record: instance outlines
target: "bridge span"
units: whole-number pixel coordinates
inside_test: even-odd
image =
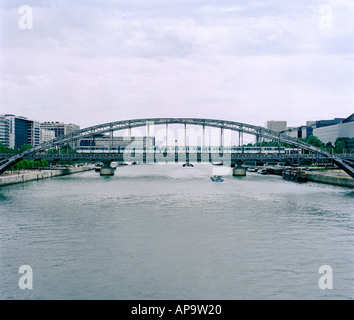
[[[258,126],[232,121],[210,119],[192,118],[147,118],[143,119],[139,119],[118,121],[89,127],[41,144],[33,148],[0,161],[0,175],[20,160],[30,157],[39,159],[47,157],[44,151],[58,146],[77,141],[84,138],[92,138],[97,134],[109,133],[113,138],[113,132],[123,130],[146,126],[149,131],[150,126],[161,125],[166,125],[166,130],[168,125],[173,124],[183,124],[185,129],[187,125],[201,126],[204,132],[205,127],[219,128],[222,134],[224,130],[236,131],[240,134],[248,134],[253,135],[259,138],[265,138],[279,143],[284,143],[303,150],[307,150],[314,157],[321,157],[330,161],[342,169],[354,179],[354,172],[353,161],[350,156],[342,158],[337,155],[331,154],[321,149],[304,142],[281,133]],[[244,161],[248,156],[233,155],[230,153],[229,159],[227,153],[217,154],[209,153],[209,161],[230,159],[231,162],[244,157]],[[75,154],[66,157],[85,159],[89,156]],[[105,155],[100,158],[107,157],[108,160],[121,159],[116,155],[110,159]],[[163,157],[177,157],[174,153],[169,153]],[[153,163],[157,159],[155,153]],[[201,160],[204,153],[200,153]],[[198,159],[198,153],[196,153],[196,159]],[[145,154],[145,163],[147,158]],[[144,156],[142,156],[142,157],[144,163]],[[277,155],[278,158],[282,156]]]
[[[227,157],[219,153],[202,153],[200,152],[183,154],[175,152],[167,154],[153,152],[149,154],[147,153],[136,154],[128,153],[87,153],[63,154],[59,153],[45,154],[39,154],[31,153],[24,156],[23,159],[36,161],[44,159],[52,163],[63,161],[96,162],[108,163],[115,162],[136,162],[144,164],[161,163],[167,163],[203,162],[218,163],[225,160],[225,165],[233,165],[241,161],[246,164],[263,163],[282,163],[286,165],[294,165],[324,163],[333,164],[329,158],[315,154],[286,154],[272,153],[268,154],[262,153],[251,154],[243,153],[232,153]],[[349,160],[354,163],[354,154],[350,155],[337,155],[339,158]],[[8,158],[9,154],[0,154],[0,161],[4,161]]]

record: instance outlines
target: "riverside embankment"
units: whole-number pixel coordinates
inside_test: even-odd
[[[310,181],[315,182],[335,185],[347,187],[354,188],[354,179],[350,177],[347,173],[340,169],[324,170],[320,168],[309,168],[301,167],[297,169],[302,170],[305,174],[309,182]],[[269,174],[282,175],[282,173],[285,168],[281,167],[273,166],[265,166]]]
[[[309,181],[310,181],[329,184],[343,186],[347,187],[354,188],[354,179],[352,178],[347,174],[341,170],[336,170],[338,171],[306,171],[306,175]]]
[[[14,184],[43,179],[59,176],[71,174],[81,172],[92,170],[94,169],[94,165],[88,165],[86,166],[73,167],[63,168],[57,168],[42,170],[31,171],[21,172],[21,171],[13,173],[6,173],[0,177],[0,186],[4,186]]]

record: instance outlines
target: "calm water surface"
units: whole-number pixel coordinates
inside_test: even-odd
[[[284,181],[279,177],[248,173],[247,177],[238,178],[225,171],[224,183],[214,183],[209,178],[217,168],[207,164],[198,164],[193,168],[183,168],[179,165],[159,165],[129,166],[118,168],[113,177],[101,177],[93,171],[0,188],[0,299],[354,299],[354,193],[352,189],[312,183],[300,184]],[[21,290],[17,284],[21,275],[17,272],[21,265],[30,265],[33,271],[33,290]],[[318,283],[321,275],[318,268],[327,264],[333,269],[333,290],[320,290]]]

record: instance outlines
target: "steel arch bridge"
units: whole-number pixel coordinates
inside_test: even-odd
[[[77,141],[81,139],[93,137],[97,134],[112,133],[115,131],[124,130],[139,127],[154,125],[164,125],[175,124],[194,125],[205,127],[211,127],[235,131],[256,136],[291,145],[325,157],[331,160],[354,179],[354,168],[347,164],[344,160],[321,149],[299,140],[275,131],[261,127],[239,122],[223,120],[195,118],[145,118],[143,119],[138,119],[117,121],[93,126],[85,128],[41,144],[35,147],[13,156],[3,161],[0,166],[0,175],[8,169],[29,154],[34,154],[68,143]]]

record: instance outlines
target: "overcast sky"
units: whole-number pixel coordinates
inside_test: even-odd
[[[0,0],[0,114],[11,113],[40,121],[59,121],[75,123],[83,127],[119,120],[150,117],[193,117],[222,119],[262,125],[268,120],[287,120],[289,126],[303,125],[306,121],[350,116],[354,109],[354,0],[325,1],[307,0],[286,1],[282,0],[241,1],[237,0],[115,0],[77,0],[44,0],[32,1]],[[18,9],[24,4],[32,8],[33,19],[32,29],[23,29],[23,22],[28,27],[30,23]]]

